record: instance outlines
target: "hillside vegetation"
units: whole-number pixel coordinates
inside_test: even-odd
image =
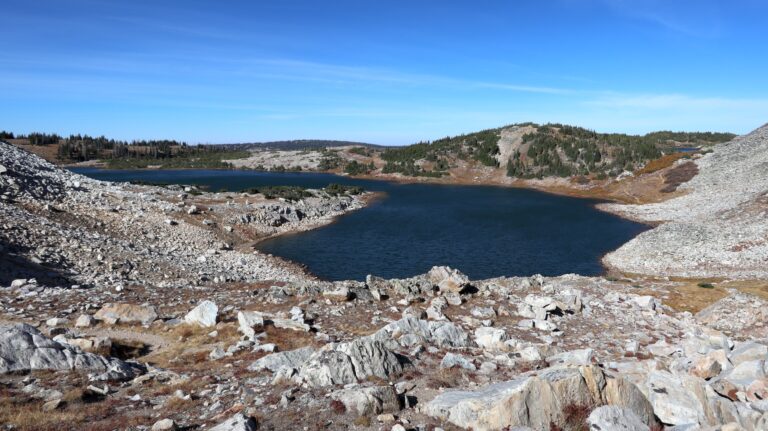
[[[303,139],[301,140],[296,140],[276,141],[251,143],[223,144],[218,146],[224,148],[231,150],[260,150],[269,149],[286,151],[290,150],[294,151],[307,150],[319,150],[327,148],[332,148],[352,146],[367,148],[375,148],[382,149],[386,147],[367,143],[348,141],[311,139]]]
[[[107,138],[103,136],[95,137],[80,134],[63,137],[56,134],[36,133],[21,135],[3,131],[0,135],[0,139],[5,139],[16,145],[26,145],[34,147],[51,147],[57,161],[65,163],[83,162],[95,160],[104,161],[108,167],[117,169],[140,168],[155,166],[166,168],[228,168],[232,166],[224,160],[229,160],[247,157],[250,152],[214,145],[193,145],[173,140],[146,140],[124,141]]]
[[[637,169],[667,153],[676,152],[676,147],[711,145],[731,140],[736,136],[729,133],[695,133],[663,131],[640,135],[598,133],[584,128],[558,124],[539,125],[532,123],[523,123],[474,133],[445,138],[429,142],[421,142],[406,147],[386,149],[380,156],[386,163],[382,173],[399,173],[409,176],[442,176],[460,160],[475,165],[499,168],[505,166],[510,177],[530,178],[553,176],[564,177],[578,175],[602,178]],[[503,142],[502,132],[521,132],[517,142]],[[509,159],[501,159],[501,145],[512,145]]]
[[[10,132],[0,132],[0,138],[16,144],[44,148],[59,162],[69,163],[99,160],[112,168],[144,168],[150,166],[169,168],[229,168],[236,166],[249,169],[278,171],[307,170],[343,172],[350,175],[389,174],[396,173],[412,177],[440,177],[450,175],[451,170],[458,167],[473,169],[504,169],[508,176],[518,178],[570,177],[575,176],[594,179],[615,177],[626,171],[633,171],[646,167],[650,162],[679,151],[678,147],[701,147],[729,141],[736,136],[729,133],[660,131],[641,135],[599,133],[584,128],[558,124],[521,123],[402,147],[386,147],[346,141],[302,140],[244,144],[210,145],[192,145],[172,140],[124,141],[78,134],[62,137],[55,134],[35,133],[16,135]],[[261,154],[261,161],[243,164],[236,161],[253,157],[256,153]]]

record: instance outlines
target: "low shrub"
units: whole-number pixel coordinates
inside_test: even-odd
[[[335,196],[346,194],[353,195],[359,194],[363,192],[363,188],[358,186],[352,186],[333,183],[325,187],[323,191],[330,195]]]
[[[330,407],[333,412],[339,415],[343,415],[346,411],[346,407],[343,402],[342,402],[338,400],[332,400],[330,403]]]
[[[290,201],[297,201],[307,197],[312,196],[312,194],[304,188],[296,186],[265,186],[263,187],[253,188],[245,190],[246,193],[253,194],[260,193],[267,199],[272,199],[281,198]]]

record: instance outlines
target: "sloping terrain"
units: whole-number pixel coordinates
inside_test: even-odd
[[[439,266],[420,276],[390,281],[371,275],[364,281],[323,282],[286,263],[253,251],[248,245],[264,236],[314,227],[365,203],[357,196],[334,197],[310,190],[297,202],[273,201],[260,194],[202,193],[190,187],[167,188],[100,182],[64,171],[22,150],[0,143],[0,218],[2,247],[0,299],[0,423],[13,430],[148,430],[205,428],[215,430],[351,429],[596,430],[724,429],[763,430],[768,426],[767,330],[765,291],[750,287],[759,297],[727,290],[728,283],[716,286],[652,278],[522,277],[470,280],[458,270]],[[689,193],[682,198],[710,206],[686,212],[673,200],[660,205],[623,207],[655,220],[681,219],[686,223],[710,223],[722,216],[757,225],[761,219],[762,180],[745,185],[745,197],[722,185],[725,178],[742,182],[764,167],[765,132],[760,130],[696,161],[700,173],[688,166],[675,176],[675,186]],[[653,247],[674,249],[662,235]],[[718,193],[729,190],[735,195],[718,201]],[[697,301],[680,296],[692,289]],[[698,186],[705,195],[694,198]]]
[[[523,139],[525,135],[535,132],[537,129],[532,126],[511,126],[513,127],[502,129],[500,132],[500,137],[497,144],[498,148],[498,153],[496,157],[499,167],[506,168],[508,164],[512,159],[516,152],[526,152],[528,148],[523,148]]]
[[[605,257],[605,264],[622,271],[641,274],[666,274],[670,276],[761,278],[768,277],[768,224],[764,221],[768,210],[768,126],[764,126],[746,135],[715,147],[712,152],[692,161],[679,161],[677,165],[694,164],[697,170],[689,181],[681,183],[677,189],[682,195],[668,201],[644,205],[603,205],[602,208],[638,220],[663,224],[644,233]]]
[[[0,143],[0,239],[4,253],[0,262],[0,280],[7,282],[14,278],[64,277],[71,284],[109,287],[148,282],[162,286],[197,285],[217,280],[244,281],[275,279],[307,279],[286,263],[254,251],[251,246],[254,241],[276,234],[307,229],[328,223],[336,216],[363,206],[363,196],[331,196],[321,192],[312,192],[310,197],[294,203],[267,199],[260,194],[223,193],[219,194],[203,193],[192,187],[157,187],[101,182],[63,170],[38,157],[11,145]]]

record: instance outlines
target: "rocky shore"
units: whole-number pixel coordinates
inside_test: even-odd
[[[187,287],[222,282],[250,282],[260,280],[294,280],[310,278],[294,266],[256,251],[252,244],[266,237],[313,228],[332,222],[335,217],[364,206],[367,196],[331,196],[319,191],[296,203],[266,199],[262,196],[236,193],[203,193],[193,187],[160,187],[100,182],[56,167],[38,157],[12,146],[0,143],[0,222],[3,228],[0,237],[6,258],[2,263],[0,281],[6,282],[16,278],[48,278],[65,288],[72,285],[118,288],[134,283],[148,283],[160,287]]]
[[[200,193],[192,188],[167,188],[98,182],[64,171],[18,149],[0,143],[0,215],[2,250],[0,294],[0,430],[90,429],[164,430],[187,429],[238,430],[330,429],[389,430],[768,430],[768,307],[760,292],[693,284],[698,301],[680,294],[691,290],[689,281],[664,279],[669,275],[684,275],[765,278],[760,269],[763,180],[746,181],[761,172],[768,132],[763,128],[696,160],[700,173],[683,186],[681,196],[654,206],[607,206],[608,210],[663,223],[606,257],[607,263],[631,275],[619,277],[541,276],[471,280],[458,270],[439,266],[418,277],[388,280],[371,275],[364,281],[324,282],[312,278],[294,266],[254,251],[253,243],[266,236],[313,227],[364,205],[365,197],[315,195],[299,203],[268,201],[257,195]]]

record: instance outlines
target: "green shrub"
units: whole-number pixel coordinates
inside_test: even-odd
[[[350,154],[351,153],[363,156],[369,156],[373,153],[372,152],[369,148],[363,147],[354,147],[349,150]]]
[[[375,168],[374,164],[371,162],[370,164],[366,165],[353,160],[353,161],[347,163],[344,170],[346,174],[353,175],[358,175],[367,174]]]
[[[340,185],[342,184],[332,183],[323,189],[323,191],[330,195],[335,196],[346,194],[352,195],[356,195],[361,193],[364,191],[362,187],[356,186]]]
[[[267,199],[272,199],[281,198],[290,201],[297,201],[303,199],[303,198],[312,196],[312,193],[306,190],[305,188],[296,186],[262,186],[264,187],[252,188],[243,191],[250,194],[255,194],[260,193]]]

